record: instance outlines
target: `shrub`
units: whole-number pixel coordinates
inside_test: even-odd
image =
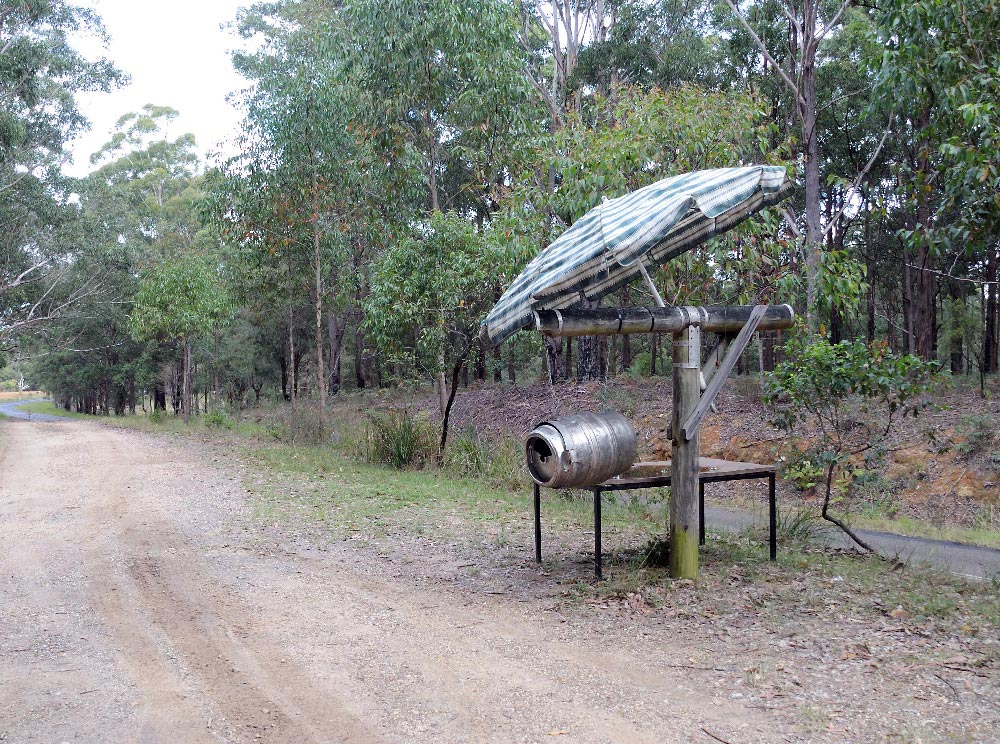
[[[425,419],[413,417],[408,411],[387,410],[371,413],[364,429],[360,445],[360,457],[367,462],[385,465],[399,469],[414,466],[423,466],[437,454],[437,442],[436,429]]]
[[[223,409],[216,409],[206,413],[203,419],[206,427],[214,429],[223,429],[230,430],[234,428],[235,422],[231,416]]]
[[[317,405],[311,405],[304,401],[299,401],[294,410],[289,409],[284,415],[284,437],[292,444],[322,444],[328,439],[329,430]]]
[[[150,412],[148,417],[149,421],[155,424],[160,424],[164,422],[166,418],[166,412],[162,409],[155,409]]]
[[[773,424],[789,433],[803,427],[814,440],[808,454],[810,462],[822,467],[824,484],[821,516],[839,527],[863,548],[872,551],[843,521],[830,513],[835,474],[852,458],[881,448],[898,418],[917,414],[925,405],[924,395],[929,391],[939,369],[936,363],[925,362],[912,355],[895,356],[884,343],[869,345],[859,341],[832,344],[824,339],[800,337],[786,345],[786,359],[766,379],[766,398],[773,411]],[[852,481],[848,477],[844,484],[849,494]]]

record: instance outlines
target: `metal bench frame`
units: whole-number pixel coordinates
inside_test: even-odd
[[[741,480],[768,480],[769,517],[769,559],[776,560],[776,544],[777,512],[775,486],[775,466],[705,458],[699,458],[699,545],[705,545],[705,511],[704,504],[705,484]],[[626,474],[590,487],[594,497],[595,575],[599,580],[602,576],[601,522],[601,494],[606,491],[635,490],[647,488],[671,486],[671,473],[648,476]],[[540,484],[534,483],[534,519],[535,561],[541,564],[541,511]],[[666,469],[670,467],[670,461],[636,463],[632,469]]]

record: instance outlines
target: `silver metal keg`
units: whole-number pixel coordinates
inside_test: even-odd
[[[531,477],[540,485],[552,488],[581,487],[593,486],[628,470],[634,462],[637,451],[637,437],[633,426],[622,414],[612,412],[599,414],[581,413],[541,423],[527,437],[525,446],[527,465]]]

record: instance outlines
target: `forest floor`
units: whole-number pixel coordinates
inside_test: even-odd
[[[388,473],[323,451],[215,437],[173,437],[70,421],[54,424],[0,423],[0,594],[0,741],[283,742],[841,742],[991,742],[1000,728],[1000,603],[994,586],[828,551],[789,548],[771,565],[752,536],[712,537],[698,583],[668,580],[651,568],[610,566],[610,580],[595,584],[585,555],[587,522],[553,502],[547,527],[551,553],[541,567],[531,562],[528,495],[492,492],[442,473]],[[610,510],[609,532],[628,531]]]

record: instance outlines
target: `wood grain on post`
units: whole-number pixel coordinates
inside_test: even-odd
[[[744,326],[755,306],[708,306],[688,309],[677,307],[651,308],[642,307],[622,308],[600,308],[588,310],[544,310],[535,312],[535,328],[546,336],[562,337],[646,333],[679,333],[690,321],[690,311],[696,311],[694,318],[703,331],[718,333],[736,333]],[[783,330],[793,326],[795,315],[790,305],[769,305],[758,326],[758,330]]]
[[[672,347],[673,369],[672,460],[670,515],[670,575],[674,578],[696,579],[698,574],[699,527],[698,492],[700,430],[696,430],[690,438],[683,436],[682,427],[700,400],[700,328],[696,325],[689,324],[674,334]],[[677,308],[688,317],[697,312],[697,308]]]

